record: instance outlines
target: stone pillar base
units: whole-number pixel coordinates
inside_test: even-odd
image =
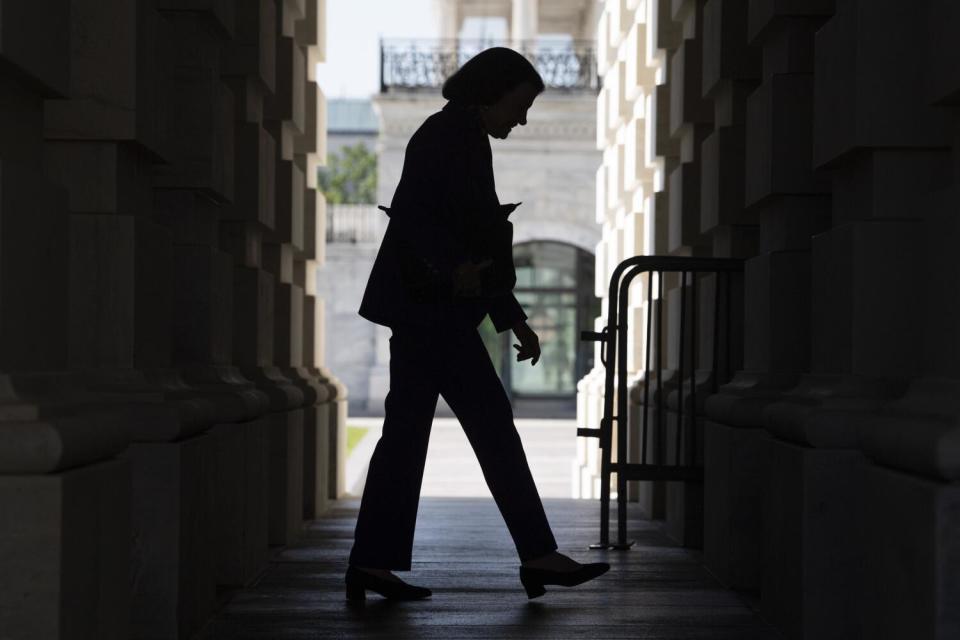
[[[960,485],[931,480],[867,463],[863,483],[864,509],[864,535],[860,541],[865,558],[863,586],[862,638],[910,638],[920,640],[946,640],[960,637],[960,584],[955,573],[956,561],[960,554]]]
[[[3,568],[3,577],[0,581],[0,636],[7,638],[45,638],[65,640],[87,638],[118,640],[130,638],[130,469],[126,460],[116,459],[44,475],[0,475],[0,564]]]
[[[269,474],[269,545],[290,545],[300,533],[303,521],[303,428],[304,412],[302,408],[289,411],[280,412],[269,415],[269,449],[270,453]]]
[[[857,450],[815,449],[767,437],[761,456],[767,459],[763,514],[763,569],[761,608],[763,615],[788,638],[815,640],[892,637],[919,637],[910,635],[859,635],[859,613],[864,540],[870,539],[877,531],[862,529],[863,492],[861,484],[866,458]],[[888,501],[886,527],[891,527]],[[873,611],[876,604],[865,601]]]
[[[267,526],[268,520],[267,488],[268,484],[268,423],[264,418],[243,423],[215,425],[209,434],[216,439],[216,484],[215,527],[216,584],[235,588],[248,585],[266,565],[268,550]]]
[[[628,485],[628,500],[637,503],[637,507],[644,515],[653,520],[662,520],[666,518],[666,489],[667,483],[660,481],[630,481]],[[631,404],[630,409],[630,422],[631,462],[641,462],[643,432],[642,425],[644,406],[640,404]],[[656,411],[655,405],[651,405],[647,410],[647,462],[655,461],[655,453],[660,444],[655,431]]]
[[[190,638],[213,612],[215,604],[215,530],[213,521],[216,480],[216,437],[205,434],[175,442],[161,443],[132,443],[123,456],[129,460],[132,472],[133,554],[132,588],[133,592],[132,636],[141,640],[164,640]]]
[[[303,485],[303,520],[311,520],[321,515],[327,510],[329,503],[328,493],[329,459],[327,448],[329,442],[330,402],[324,402],[314,406],[305,407],[303,435],[304,440]]]
[[[704,561],[710,571],[727,587],[748,590],[759,590],[761,581],[762,507],[765,472],[764,442],[769,438],[763,429],[739,428],[708,421],[705,426],[704,490],[705,494],[704,531]]]
[[[665,483],[665,532],[680,545],[691,548],[703,548],[703,531],[704,487],[701,481],[671,481]],[[676,463],[676,446],[677,412],[664,409],[665,417],[664,433],[666,442],[664,447],[665,457],[663,464],[672,465]],[[702,419],[698,417],[697,449],[702,452]],[[689,466],[689,459],[686,454],[686,443],[682,443],[680,461],[682,466]],[[684,431],[689,429],[689,415],[684,415]]]

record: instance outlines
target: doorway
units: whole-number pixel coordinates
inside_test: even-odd
[[[576,383],[593,368],[594,351],[592,342],[580,343],[579,332],[583,329],[592,330],[594,319],[600,314],[601,302],[594,294],[594,256],[578,247],[565,243],[548,241],[532,241],[513,246],[513,252],[517,278],[514,294],[528,316],[528,323],[540,339],[541,357],[536,366],[531,366],[529,360],[517,363],[513,346],[517,338],[509,331],[498,334],[489,318],[485,318],[479,329],[495,367],[511,400],[516,417],[571,418],[576,417]]]

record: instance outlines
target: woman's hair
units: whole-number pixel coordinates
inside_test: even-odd
[[[493,47],[480,52],[469,60],[444,82],[442,94],[445,99],[468,105],[489,105],[495,103],[505,94],[524,82],[528,82],[536,88],[538,92],[543,91],[545,86],[542,78],[531,63],[521,54],[511,49],[503,47]]]

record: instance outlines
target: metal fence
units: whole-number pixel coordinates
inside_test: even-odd
[[[408,40],[386,39],[381,41],[380,86],[383,93],[391,89],[412,90],[435,90],[464,63],[482,50],[494,46],[508,46],[520,52],[532,62],[543,78],[547,90],[572,92],[579,91],[598,92],[601,86],[597,71],[596,54],[592,42],[568,41],[553,43],[538,41],[515,43],[492,40]]]
[[[385,213],[374,205],[358,204],[329,205],[327,212],[326,239],[328,243],[373,243],[381,240],[386,229],[388,219]]]
[[[598,437],[601,450],[601,508],[600,541],[590,547],[602,549],[629,549],[633,542],[626,539],[627,481],[696,481],[703,479],[702,439],[697,418],[697,366],[700,361],[698,336],[701,332],[698,285],[705,277],[712,276],[713,304],[703,328],[708,328],[709,347],[711,351],[708,390],[715,393],[719,385],[732,377],[730,347],[737,338],[732,334],[736,312],[731,293],[742,278],[743,260],[737,259],[660,256],[635,256],[620,263],[612,274],[609,287],[607,324],[601,332],[581,331],[581,340],[601,342],[601,360],[605,369],[604,405],[600,428],[578,428],[578,437]],[[628,409],[628,296],[631,280],[645,274],[646,308],[645,355],[640,428],[640,461],[627,461]],[[664,342],[664,273],[679,278],[679,323],[666,328],[676,337],[679,353],[677,370],[671,372],[669,388],[665,383]],[[608,539],[611,473],[617,473],[618,535],[615,544]],[[612,457],[612,434],[614,421],[617,425],[616,460]],[[668,394],[677,394],[669,409],[666,402]]]

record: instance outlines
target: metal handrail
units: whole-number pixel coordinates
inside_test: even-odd
[[[626,484],[628,480],[688,480],[702,477],[702,469],[696,468],[696,373],[697,351],[697,275],[711,273],[717,275],[717,290],[714,303],[713,374],[713,390],[717,389],[718,383],[720,275],[726,273],[725,306],[728,316],[725,336],[727,375],[729,380],[730,320],[729,322],[731,275],[743,272],[743,259],[663,256],[635,256],[622,261],[615,269],[610,279],[607,324],[601,332],[581,331],[581,340],[601,342],[601,360],[605,368],[604,409],[599,429],[578,429],[578,436],[599,438],[601,451],[601,525],[600,542],[590,547],[604,549],[629,549],[633,542],[626,539]],[[656,427],[662,436],[664,431],[662,346],[663,342],[662,302],[664,297],[663,276],[664,272],[681,274],[679,345],[677,428],[675,465],[647,464],[651,337],[651,328],[654,303],[652,295],[653,274],[657,273],[657,394]],[[627,464],[628,392],[627,385],[628,289],[633,279],[643,273],[648,273],[647,292],[647,319],[645,353],[641,463]],[[691,362],[692,376],[690,387],[692,422],[686,449],[691,454],[689,466],[681,465],[684,395],[684,349],[686,316],[687,274],[691,274]],[[612,545],[609,541],[610,473],[617,471],[618,541]],[[618,461],[613,462],[611,449],[613,420],[618,424]],[[613,414],[614,378],[616,373],[617,413]],[[664,437],[657,441],[662,444],[659,459],[666,460]],[[610,350],[616,351],[613,363],[606,359]]]

